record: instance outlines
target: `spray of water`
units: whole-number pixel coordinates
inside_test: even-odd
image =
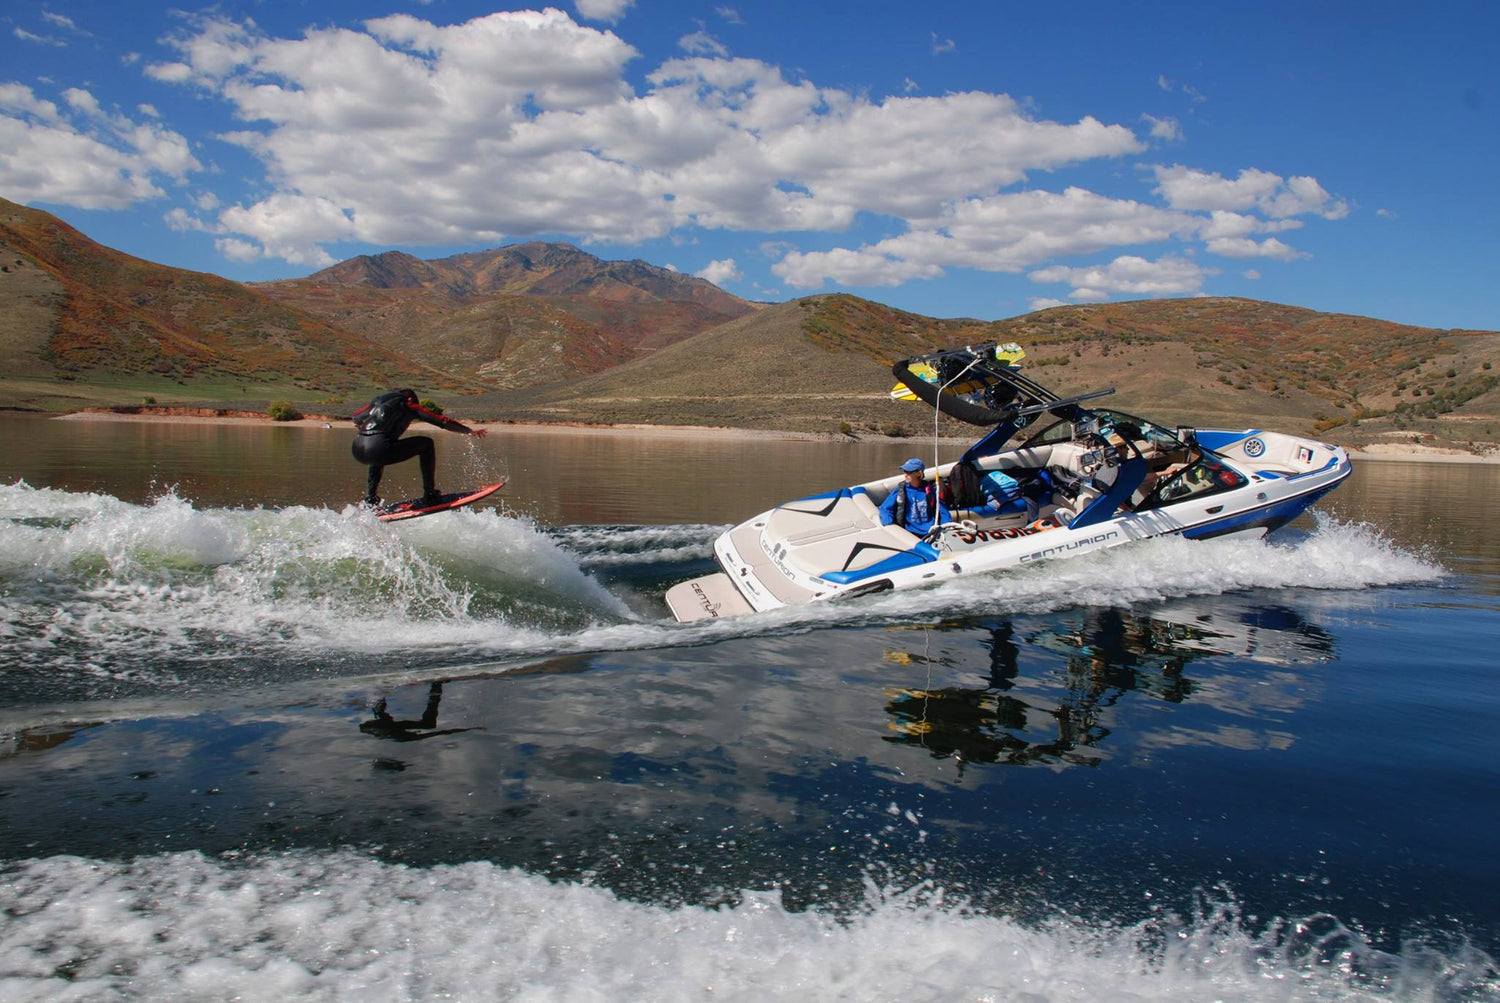
[[[465,511],[391,527],[354,508],[200,509],[169,492],[142,506],[105,496],[31,488],[23,483],[0,486],[0,632],[16,657],[0,682],[6,697],[41,684],[71,696],[103,697],[130,692],[402,669],[519,661],[563,654],[698,644],[735,637],[937,617],[1036,613],[1074,606],[1111,606],[1246,589],[1358,589],[1437,579],[1446,573],[1437,563],[1394,546],[1371,528],[1324,519],[1314,531],[1279,545],[1256,541],[1159,539],[1001,574],[956,579],[936,587],[692,625],[672,623],[658,597],[626,604],[633,573],[657,583],[665,566],[703,564],[719,526],[568,527],[548,530],[493,510]]]
[[[1109,1000],[1351,1001],[1413,999],[1460,1001],[1494,999],[1500,985],[1494,961],[1464,942],[1436,946],[1415,942],[1396,954],[1379,951],[1331,917],[1317,916],[1260,926],[1246,921],[1230,895],[1205,896],[1194,916],[1161,915],[1128,927],[1092,926],[1063,916],[1032,927],[1005,917],[971,914],[930,888],[870,889],[865,907],[848,916],[787,910],[777,891],[744,892],[722,908],[639,905],[587,885],[561,884],[482,862],[415,870],[347,853],[327,852],[215,861],[194,853],[149,857],[123,863],[57,858],[20,864],[0,873],[8,906],[0,922],[0,979],[19,998],[429,999],[876,1000],[899,999],[1023,1000],[1032,1003]]]

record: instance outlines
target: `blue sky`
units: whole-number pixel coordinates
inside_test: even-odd
[[[552,8],[452,1],[222,2],[207,8],[54,0],[0,7],[0,196],[52,211],[101,242],[151,260],[248,281],[304,275],[340,259],[395,248],[428,258],[536,238],[572,241],[605,258],[637,258],[707,277],[745,298],[774,301],[839,289],[932,316],[1010,317],[1049,305],[1202,295],[1242,296],[1434,327],[1500,328],[1500,3],[1062,3],[575,0]]]

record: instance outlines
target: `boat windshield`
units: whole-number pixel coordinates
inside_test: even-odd
[[[1090,409],[1080,412],[1072,419],[1060,418],[1034,432],[1021,443],[1020,447],[1034,447],[1079,439],[1090,432],[1108,439],[1112,436],[1134,442],[1142,451],[1166,454],[1186,450],[1186,446],[1174,433],[1146,419],[1110,409]]]
[[[1203,452],[1192,462],[1179,468],[1168,468],[1145,499],[1136,506],[1137,510],[1143,510],[1196,497],[1239,488],[1248,483],[1243,475],[1223,463],[1211,454]]]

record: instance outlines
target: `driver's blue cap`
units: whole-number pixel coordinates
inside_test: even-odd
[[[907,472],[913,472],[922,471],[925,465],[921,459],[913,457],[902,463],[900,469]]]

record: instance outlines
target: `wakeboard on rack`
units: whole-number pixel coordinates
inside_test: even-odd
[[[504,480],[484,486],[441,495],[437,501],[426,505],[421,498],[392,503],[378,507],[375,511],[378,520],[388,522],[414,518],[463,507],[481,500],[502,488],[506,484]]]

